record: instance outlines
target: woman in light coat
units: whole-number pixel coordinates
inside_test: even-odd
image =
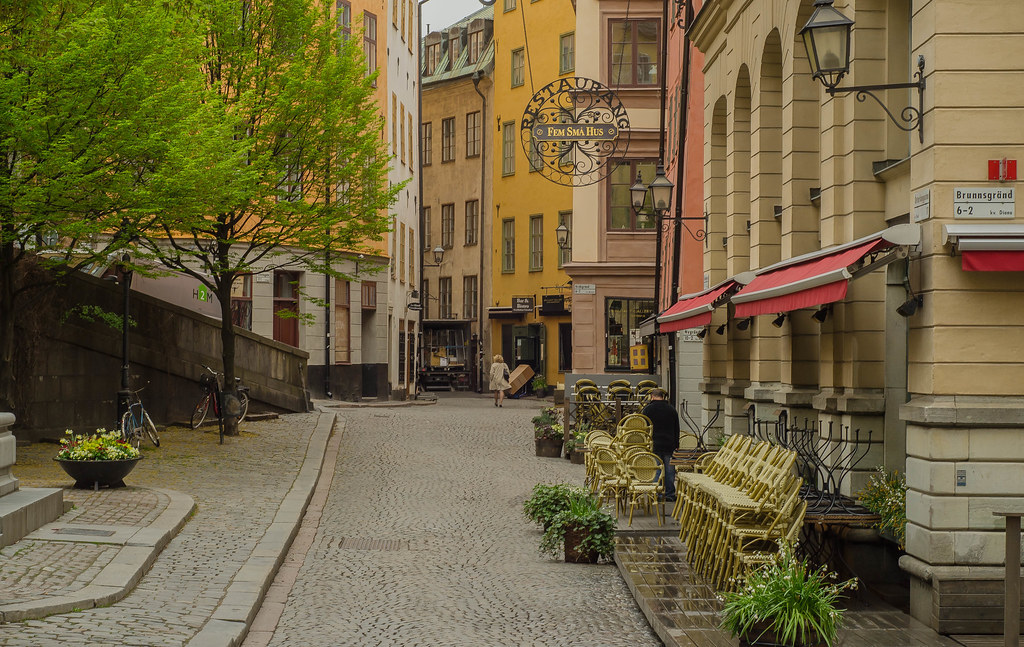
[[[496,407],[502,407],[505,390],[510,389],[511,386],[508,380],[509,368],[505,363],[503,358],[499,353],[493,357],[489,375],[490,381],[489,387],[494,393],[494,403]]]

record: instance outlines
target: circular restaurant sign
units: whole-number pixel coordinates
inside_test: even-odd
[[[522,145],[528,157],[531,168],[553,182],[567,186],[584,186],[596,183],[608,175],[614,167],[611,159],[624,157],[629,145],[629,121],[625,108],[611,89],[594,80],[582,77],[568,77],[548,84],[533,96],[524,112],[520,130]]]

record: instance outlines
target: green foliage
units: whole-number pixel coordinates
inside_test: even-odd
[[[569,493],[567,508],[554,516],[541,538],[540,549],[542,553],[557,557],[563,551],[565,534],[570,528],[582,532],[582,537],[575,549],[582,552],[596,551],[600,557],[610,559],[614,551],[614,537],[617,526],[616,518],[601,510],[596,498],[586,490]]]
[[[96,460],[121,460],[138,458],[140,454],[138,449],[124,441],[119,432],[100,429],[90,435],[75,435],[72,430],[66,430],[65,437],[60,440],[61,449],[57,453],[57,458],[63,460],[83,461]]]
[[[98,321],[115,330],[121,330],[123,326],[123,319],[121,315],[106,310],[99,306],[92,305],[80,304],[69,309],[62,313],[60,320],[62,324],[69,320],[70,316],[75,316],[84,321],[92,323]],[[128,321],[129,327],[136,327],[138,323],[134,320],[130,316]]]
[[[905,547],[906,523],[906,477],[897,471],[887,472],[883,467],[879,467],[876,474],[871,476],[867,485],[858,497],[862,505],[870,511],[878,514],[881,518],[876,527],[881,530],[891,532],[897,539],[900,548]]]
[[[556,515],[568,509],[570,496],[585,493],[584,489],[579,486],[565,483],[558,484],[538,484],[534,486],[531,497],[526,500],[523,505],[523,511],[526,518],[547,527]]]
[[[735,636],[746,636],[751,643],[766,631],[775,632],[777,643],[799,647],[816,644],[822,639],[830,646],[835,641],[842,618],[842,611],[836,607],[845,590],[856,588],[856,578],[838,584],[834,573],[829,573],[824,566],[812,571],[805,562],[797,559],[791,546],[784,543],[770,561],[748,575],[743,585],[737,592],[725,593],[721,627]]]
[[[566,451],[571,452],[579,448],[583,447],[586,436],[590,431],[589,425],[585,423],[577,425],[570,438],[566,443]]]
[[[533,378],[531,382],[531,387],[535,390],[545,389],[548,385],[545,377],[541,374],[536,374]]]
[[[561,410],[556,407],[546,407],[541,410],[541,414],[531,420],[534,425],[535,439],[562,440],[564,435],[564,429],[561,423]]]

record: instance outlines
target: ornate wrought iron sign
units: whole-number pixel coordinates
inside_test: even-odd
[[[629,123],[626,109],[612,90],[598,82],[584,77],[568,77],[548,84],[532,97],[524,112],[520,130],[522,144],[532,167],[550,181],[566,186],[585,186],[596,183],[608,175],[614,167],[613,158],[624,158],[629,144]]]

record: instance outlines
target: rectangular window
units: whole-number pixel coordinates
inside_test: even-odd
[[[475,200],[465,202],[465,245],[473,245],[477,244],[478,236],[479,208],[479,202]]]
[[[421,149],[420,153],[423,166],[430,166],[432,163],[432,122],[425,122],[421,124]]]
[[[289,132],[282,136],[280,146],[281,150],[280,157],[284,162],[277,198],[277,202],[296,202],[301,200],[303,195],[302,170],[298,149],[293,143],[294,138]]]
[[[544,163],[536,140],[531,133],[530,138],[529,161],[529,172],[535,172],[540,170],[544,167]]]
[[[456,35],[449,38],[449,68],[453,70],[456,69],[456,63],[461,53],[461,41],[460,36]]]
[[[641,19],[639,20],[610,20],[611,35],[610,42],[610,77],[612,86],[654,86],[659,84],[660,19]]]
[[[367,65],[366,76],[369,76],[377,71],[377,20],[375,15],[368,12],[364,12],[364,40],[363,44],[364,48],[364,53]],[[376,88],[376,80],[372,85]]]
[[[572,323],[559,323],[558,327],[559,339],[559,372],[570,372],[572,369]]]
[[[503,123],[502,134],[502,172],[503,176],[513,175],[515,172],[515,122],[509,121]]]
[[[405,110],[404,103],[400,104],[399,120],[400,132],[399,136],[400,144],[400,161],[402,165],[406,165],[405,126]]]
[[[404,43],[405,40],[406,22],[406,8],[404,0],[395,0],[396,5],[401,5],[400,9],[401,15],[401,25],[400,27],[401,37]]]
[[[237,275],[231,287],[231,304],[232,324],[247,330],[252,331],[252,275],[247,273]]]
[[[431,207],[426,205],[423,209],[423,221],[424,225],[423,236],[423,249],[426,251],[432,249],[431,244],[431,235],[430,233],[432,228],[431,217]]]
[[[454,238],[454,227],[455,217],[454,204],[444,204],[441,208],[441,246],[445,249],[452,249]]]
[[[421,296],[420,301],[422,309],[422,319],[430,319],[430,313],[429,306],[430,302],[429,295],[430,295],[429,280],[423,279],[421,283],[422,286],[421,291]]]
[[[481,114],[479,110],[474,112],[467,113],[466,118],[466,157],[479,157],[481,153]]]
[[[425,75],[428,76],[433,75],[437,69],[437,66],[441,59],[440,43],[436,43],[426,47],[426,62]]]
[[[299,312],[298,287],[300,283],[300,274],[296,272],[278,270],[274,272],[273,321],[273,340],[298,348],[299,338],[298,316]]]
[[[407,344],[404,320],[400,318],[399,323],[398,354],[398,383],[405,383],[407,351]]]
[[[529,222],[529,266],[530,271],[538,271],[543,269],[543,215],[531,215]]]
[[[361,281],[361,310],[377,310],[377,281]]]
[[[411,109],[407,115],[408,133],[409,163],[410,170],[413,171],[416,169],[415,151],[414,144],[414,132],[412,114]]]
[[[406,227],[405,223],[400,223],[399,237],[398,264],[399,262],[398,277],[399,281],[404,283],[406,276]]]
[[[510,75],[511,83],[511,87],[516,87],[524,85],[525,67],[525,56],[523,47],[511,51],[511,70]]]
[[[452,319],[452,277],[441,277],[439,280],[439,318],[444,319]]]
[[[572,211],[564,211],[559,213],[558,221],[560,225],[564,225],[568,230],[564,247],[559,247],[559,261],[558,266],[560,268],[571,261],[572,233]]]
[[[564,74],[574,70],[575,54],[575,36],[573,32],[560,36],[559,43],[559,73]]]
[[[484,34],[482,29],[478,29],[478,30],[470,32],[468,36],[468,54],[467,63],[474,64],[478,61],[483,48],[483,38]]]
[[[515,242],[514,219],[503,219],[502,224],[502,273],[513,273],[515,270]]]
[[[393,1],[392,8],[392,20],[393,24],[397,29],[398,23],[398,3]]]
[[[391,129],[391,151],[393,155],[397,155],[398,147],[397,139],[398,105],[396,93],[392,93]]]
[[[478,281],[476,276],[466,276],[463,280],[463,317],[469,319],[477,319],[476,315],[478,310]]]
[[[451,117],[442,120],[442,162],[450,162],[455,160],[455,118]]]
[[[619,298],[606,298],[605,309],[605,318],[607,323],[606,336],[606,368],[610,370],[630,370],[630,335],[632,330],[638,328],[640,322],[653,314],[654,310],[654,304],[653,299],[641,299]]]
[[[350,341],[350,282],[342,279],[335,279],[335,307],[334,311],[335,329],[333,341],[334,349],[334,364],[346,364],[351,362]]]
[[[407,248],[408,252],[408,282],[410,286],[415,286],[415,268],[416,270],[415,257],[416,244],[415,235],[415,230],[410,227],[408,231],[408,244]]]
[[[504,0],[504,11],[507,12],[512,11],[516,9],[516,0]]]
[[[351,8],[350,3],[346,0],[337,0],[336,5],[336,20],[340,35],[344,41],[348,41],[351,37]]]
[[[408,10],[409,22],[407,43],[410,54],[413,52],[414,32],[414,26],[417,24],[414,12],[414,7],[413,0],[408,0]]]
[[[623,161],[613,170],[608,179],[609,230],[646,230],[654,228],[654,218],[649,215],[653,211],[649,203],[650,199],[648,195],[641,215],[637,216],[632,208],[631,198],[629,189],[636,179],[638,172],[644,183],[648,184],[654,179],[655,167],[655,161]]]

